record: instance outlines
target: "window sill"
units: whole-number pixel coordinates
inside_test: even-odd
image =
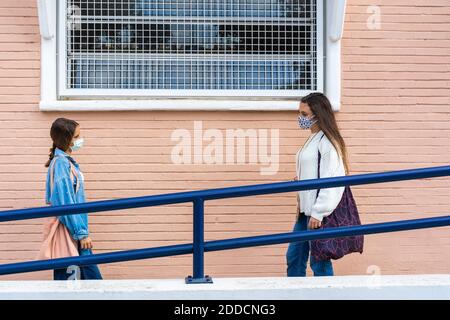
[[[298,111],[299,101],[281,101],[273,100],[269,101],[229,100],[205,100],[183,99],[155,99],[153,100],[69,100],[41,101],[39,106],[41,111],[48,111],[46,112],[58,111],[150,111],[154,110],[159,111],[227,111],[231,110],[244,111]]]

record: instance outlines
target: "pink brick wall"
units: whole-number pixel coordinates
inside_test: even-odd
[[[39,111],[40,85],[40,40],[35,0],[2,0],[0,4],[0,210],[44,206],[44,165],[51,142],[48,135],[51,122],[58,116],[70,117],[80,121],[87,145],[77,156],[86,176],[87,197],[92,200],[148,195],[170,192],[287,180],[294,176],[294,154],[308,135],[297,128],[294,112],[157,112],[45,113]],[[450,158],[450,8],[447,0],[412,1],[400,0],[349,0],[343,43],[343,107],[337,116],[350,152],[352,174],[443,165],[449,164]],[[170,158],[171,145],[170,134],[174,128],[192,128],[194,120],[202,120],[206,128],[280,128],[280,172],[274,176],[261,176],[257,165],[213,166],[173,165]],[[365,255],[352,255],[335,264],[337,274],[366,274],[369,266],[374,265],[383,274],[450,273],[450,228],[441,228],[389,234],[367,236]],[[97,253],[191,242],[191,205],[178,205],[143,209],[91,214],[91,231]],[[413,181],[353,187],[364,223],[446,215],[450,214],[450,178]],[[206,236],[207,240],[290,231],[295,217],[295,197],[289,194],[209,202],[206,206]],[[206,254],[206,273],[215,276],[283,276],[285,272],[285,252],[287,245],[262,247]],[[105,265],[101,266],[105,278],[181,278],[191,273],[191,255],[169,258]],[[33,259],[40,244],[41,221],[26,221],[0,224],[0,263],[9,263]],[[381,30],[369,30],[366,25],[367,6],[379,5],[381,9]],[[46,279],[51,277],[50,271],[5,277],[0,279]]]

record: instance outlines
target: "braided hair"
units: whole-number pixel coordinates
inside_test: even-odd
[[[50,131],[50,135],[53,142],[51,149],[50,147],[49,160],[46,162],[45,167],[49,167],[51,162],[55,156],[55,152],[56,148],[58,148],[64,151],[68,150],[69,148],[77,127],[79,125],[76,121],[64,118],[57,118],[53,123]]]

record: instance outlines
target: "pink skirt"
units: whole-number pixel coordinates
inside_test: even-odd
[[[44,223],[44,227],[43,234],[44,241],[38,254],[35,259],[38,260],[44,260],[75,256],[80,256],[77,247],[77,243],[70,235],[66,227],[59,221],[58,217],[48,217]]]

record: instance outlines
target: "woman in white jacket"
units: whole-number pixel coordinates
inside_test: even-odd
[[[296,164],[297,180],[318,179],[318,150],[321,154],[320,169],[320,178],[343,176],[348,173],[348,160],[345,143],[339,131],[331,105],[327,97],[321,93],[312,93],[302,98],[300,103],[298,120],[300,128],[311,130],[311,134],[303,146],[296,154]],[[321,189],[317,197],[317,189],[301,191],[297,192],[297,216],[294,231],[320,228],[322,219],[332,213],[339,203],[344,191],[344,187]],[[286,254],[287,262],[287,276],[306,276],[307,261],[310,255],[310,246],[308,241],[290,243]],[[310,265],[315,276],[330,276],[334,274],[331,260],[317,261],[311,256]]]

